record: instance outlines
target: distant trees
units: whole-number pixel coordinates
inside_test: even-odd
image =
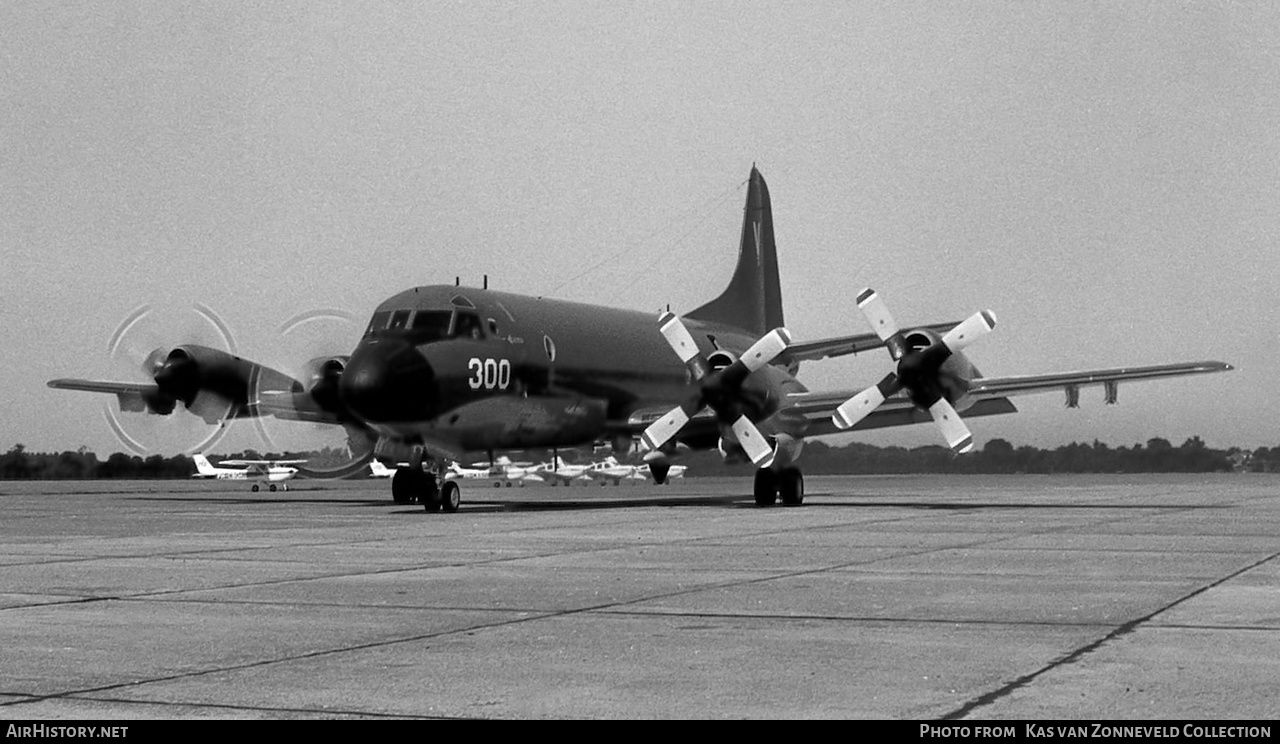
[[[1210,449],[1197,435],[1176,446],[1164,438],[1151,438],[1144,444],[1113,448],[1101,442],[1074,443],[1047,450],[1028,446],[1016,446],[1001,438],[989,440],[981,450],[957,457],[941,445],[910,449],[853,443],[838,448],[817,440],[806,444],[802,463],[806,474],[1014,473],[1099,473],[1280,471],[1280,446],[1249,451],[1234,447],[1227,450]],[[84,448],[58,453],[30,453],[20,442],[0,457],[0,479],[145,479],[186,478],[196,471],[190,457],[153,455],[144,457],[116,452],[103,461]],[[726,465],[717,451],[694,452],[680,461],[691,467],[690,475],[742,475],[747,471],[736,465]],[[318,467],[346,461],[346,453],[327,449],[318,452],[261,454],[252,450],[227,456],[238,459],[310,459]]]
[[[1176,447],[1166,439],[1154,438],[1143,444],[1114,448],[1096,440],[1089,444],[1074,443],[1050,449],[1014,445],[1003,439],[992,439],[979,451],[956,457],[943,446],[928,446],[911,449],[854,443],[836,448],[820,442],[806,444],[803,459],[804,472],[813,474],[861,473],[872,474],[945,473],[1133,473],[1156,472],[1228,472],[1239,469],[1280,471],[1280,448],[1255,452],[1248,459],[1253,467],[1238,467],[1242,457],[1232,455],[1232,450],[1212,450],[1197,436]],[[681,462],[691,466],[691,474],[722,475],[741,474],[742,470],[722,464],[717,452],[691,454]]]
[[[176,456],[166,458],[160,455],[153,455],[144,459],[140,456],[114,453],[104,462],[99,461],[96,455],[82,447],[77,450],[58,453],[29,453],[23,444],[17,444],[0,457],[0,479],[68,480],[102,478],[137,479],[182,478],[191,475],[196,470],[190,457]]]

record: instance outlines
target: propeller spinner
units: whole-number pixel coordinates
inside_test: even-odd
[[[698,389],[695,393],[646,429],[641,438],[645,449],[657,450],[673,438],[691,418],[705,407],[711,407],[721,424],[729,426],[751,461],[758,467],[768,467],[774,456],[767,440],[743,410],[741,387],[751,373],[765,366],[785,350],[791,341],[790,333],[784,328],[774,329],[756,342],[738,359],[723,369],[712,371],[708,361],[699,350],[690,332],[676,315],[666,312],[660,319],[660,329],[670,346],[687,366]]]
[[[941,430],[949,446],[956,453],[968,452],[973,446],[971,433],[944,394],[938,373],[948,358],[989,333],[995,327],[996,319],[991,311],[986,310],[976,313],[946,333],[939,342],[920,349],[908,348],[904,334],[893,319],[884,302],[874,290],[867,288],[858,295],[857,304],[870,325],[885,344],[897,367],[878,383],[846,401],[838,407],[831,420],[841,429],[851,428],[877,408],[885,399],[905,388],[915,404],[928,411]]]

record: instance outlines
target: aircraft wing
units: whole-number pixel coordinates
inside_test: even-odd
[[[251,406],[261,415],[271,415],[279,419],[319,423],[339,424],[344,422],[336,413],[321,408],[309,393],[263,391]]]
[[[1017,412],[1009,396],[1057,391],[1064,391],[1069,406],[1076,405],[1079,387],[1100,385],[1108,387],[1108,402],[1115,402],[1115,390],[1119,383],[1226,371],[1233,368],[1230,364],[1214,361],[1135,367],[1129,367],[1033,375],[980,378],[971,381],[967,396],[973,403],[960,412],[964,419]],[[793,405],[778,413],[784,422],[800,420],[805,436],[812,436],[930,422],[932,418],[928,412],[917,407],[902,393],[891,396],[850,430],[839,430],[829,419],[838,406],[859,391],[834,391],[830,392],[792,394]]]
[[[154,398],[159,396],[159,388],[153,383],[142,383],[99,381],[71,378],[59,378],[47,382],[49,388],[116,394],[122,412],[142,412],[146,410],[145,398],[149,397]]]
[[[786,421],[801,420],[801,428],[804,436],[818,436],[929,422],[933,421],[929,412],[916,407],[905,395],[893,395],[850,429],[844,430],[837,428],[831,419],[837,407],[850,397],[861,391],[852,391],[792,394],[793,405],[778,414]],[[978,400],[961,413],[967,418],[1014,413],[1018,410],[1007,397],[996,396]]]
[[[859,353],[883,347],[884,343],[875,333],[868,333],[806,342],[793,342],[776,358],[776,362],[786,366],[803,361],[813,361]],[[938,334],[944,334],[959,324],[959,321],[912,327],[932,331]]]
[[[1063,390],[1068,396],[1068,405],[1074,404],[1074,391],[1086,385],[1105,385],[1113,388],[1121,382],[1219,372],[1234,369],[1230,364],[1216,361],[1205,361],[1138,367],[1129,367],[1051,374],[981,378],[974,380],[969,389],[970,396],[987,398],[997,396],[1025,394]],[[1114,396],[1109,394],[1109,402],[1114,402]]]
[[[628,476],[602,471],[587,471],[586,474],[592,479],[615,483],[619,483]]]
[[[537,471],[537,475],[547,479],[550,479],[561,483],[568,484],[583,478],[583,473],[581,472],[571,475],[567,473],[549,469]]]
[[[310,461],[303,459],[281,460],[262,460],[240,459],[222,461],[219,465],[226,466],[244,467],[249,466],[285,466],[299,464],[305,464]]]

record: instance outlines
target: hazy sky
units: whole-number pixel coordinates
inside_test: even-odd
[[[756,162],[771,188],[787,322],[797,339],[865,331],[853,297],[861,286],[876,286],[903,324],[957,319],[990,307],[1000,323],[969,355],[988,376],[1212,359],[1237,365],[1229,374],[1121,386],[1119,407],[1103,406],[1101,390],[1085,390],[1080,410],[1065,410],[1060,394],[1018,397],[1021,414],[971,421],[979,445],[994,437],[1044,446],[1099,439],[1114,446],[1200,435],[1213,447],[1280,445],[1274,396],[1280,333],[1280,7],[1274,3],[611,2],[429,3],[61,3],[21,1],[0,3],[0,293],[5,391],[0,412],[0,451],[19,441],[34,450],[120,450],[102,412],[108,397],[45,388],[54,376],[137,379],[136,360],[156,345],[212,339],[197,303],[222,317],[241,354],[287,367],[316,354],[347,351],[374,305],[404,287],[462,280],[507,290],[645,310],[689,310],[717,293],[733,269],[748,171]],[[800,376],[813,389],[863,387],[888,370],[887,353],[806,365]],[[201,429],[188,418],[139,431],[166,453]],[[930,426],[860,436],[866,441],[914,445],[940,441]],[[282,328],[286,320],[324,307],[359,318]],[[122,320],[149,307],[112,358],[108,343]],[[251,426],[226,443],[260,447]]]

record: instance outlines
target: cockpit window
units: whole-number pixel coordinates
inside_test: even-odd
[[[431,341],[446,338],[448,334],[453,313],[449,311],[432,311],[424,310],[418,311],[413,321],[412,330],[414,336],[425,341]]]
[[[472,313],[458,312],[454,321],[453,336],[461,338],[468,338],[479,339],[483,335],[481,322],[478,316]]]
[[[386,328],[391,316],[391,311],[381,311],[374,314],[366,331],[366,336]]]
[[[398,310],[392,314],[389,328],[393,330],[406,329],[409,325],[411,316],[413,311],[409,310]]]

